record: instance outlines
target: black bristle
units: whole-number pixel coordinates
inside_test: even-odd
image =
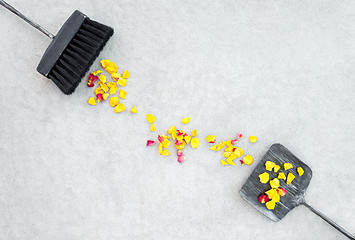
[[[66,94],[72,94],[82,79],[113,33],[113,29],[97,22],[93,21],[86,17],[74,35],[64,49],[51,68],[46,76],[53,80],[62,91]],[[43,75],[45,71],[40,71],[41,67],[46,68],[41,66],[37,68]],[[43,56],[42,60],[46,58]]]

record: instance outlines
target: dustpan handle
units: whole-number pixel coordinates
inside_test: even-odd
[[[54,35],[42,27],[38,24],[34,22],[30,19],[25,16],[13,7],[4,1],[2,0],[0,0],[0,5],[1,5],[10,11],[18,16],[31,25],[43,33],[47,36],[52,39],[54,38]]]
[[[301,203],[308,208],[313,212],[323,219],[324,220],[335,228],[346,236],[350,239],[355,240],[355,237],[351,234],[348,232],[343,228],[336,223],[325,215],[305,202]]]

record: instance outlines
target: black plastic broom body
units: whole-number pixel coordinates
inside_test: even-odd
[[[52,41],[42,57],[41,61],[37,67],[37,71],[54,82],[65,94],[69,94],[73,93],[80,82],[109,39],[113,34],[114,30],[112,28],[89,19],[86,15],[77,10],[70,16],[55,36],[36,23],[26,17],[14,8],[4,1],[0,0],[0,4],[27,22],[50,38],[52,39]]]

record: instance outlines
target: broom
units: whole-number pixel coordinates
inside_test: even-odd
[[[4,1],[0,0],[0,4],[27,22],[50,38],[52,39],[52,41],[46,50],[37,68],[37,71],[54,82],[65,94],[69,94],[73,93],[83,77],[99,54],[113,33],[113,29],[107,26],[89,19],[86,15],[77,10],[70,16],[55,36],[39,25],[26,17],[14,8]]]

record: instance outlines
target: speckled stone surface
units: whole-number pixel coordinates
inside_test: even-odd
[[[75,9],[79,9],[93,19],[111,26],[115,29],[115,33],[100,56],[117,62],[121,71],[128,68],[132,74],[125,89],[128,93],[124,103],[129,110],[136,103],[138,112],[135,116],[128,111],[116,115],[106,101],[94,107],[87,104],[87,99],[93,95],[93,89],[87,88],[84,81],[71,96],[63,95],[51,81],[38,74],[35,69],[50,40],[11,13],[0,7],[0,51],[1,93],[0,108],[0,240],[38,239],[43,240],[154,239],[227,239],[347,239],[304,206],[296,207],[280,221],[275,223],[261,214],[239,196],[239,190],[255,166],[222,167],[220,163],[221,154],[209,150],[204,138],[209,134],[216,134],[220,140],[229,139],[242,131],[245,136],[256,135],[260,139],[255,145],[243,140],[239,145],[258,162],[272,144],[279,141],[313,169],[313,176],[306,194],[307,202],[327,215],[350,232],[355,234],[355,195],[354,191],[355,151],[355,2],[351,0],[316,1],[131,1],[7,0],[11,4],[55,34]],[[166,131],[173,124],[182,128],[180,121],[185,116],[191,116],[191,122],[183,128],[189,131],[196,128],[202,143],[198,149],[186,148],[186,161],[182,164],[177,163],[176,156],[161,157],[156,147],[145,148],[146,140]],[[149,112],[156,116],[156,133],[151,133],[144,117]],[[99,65],[97,60],[90,70],[97,70]]]

